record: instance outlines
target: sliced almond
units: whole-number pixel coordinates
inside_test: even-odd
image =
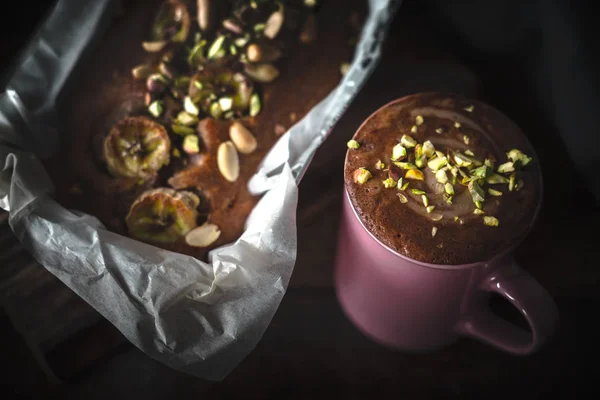
[[[188,232],[185,238],[186,243],[191,246],[196,247],[205,247],[209,246],[215,242],[220,236],[221,232],[218,226],[214,224],[206,223],[201,226],[195,228]]]
[[[235,121],[230,125],[229,133],[231,140],[239,152],[245,154],[250,154],[255,150],[257,146],[257,142],[255,138],[252,134],[244,125],[237,121]]]
[[[217,162],[219,170],[223,177],[230,182],[235,182],[239,176],[239,161],[238,154],[234,145],[231,141],[227,141],[220,144],[218,149],[217,156]]]

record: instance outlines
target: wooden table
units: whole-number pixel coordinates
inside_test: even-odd
[[[440,46],[440,37],[434,34],[422,9],[411,2],[406,2],[392,29],[382,62],[366,86],[317,154],[301,185],[298,212],[298,259],[288,291],[265,336],[254,350],[223,383],[206,382],[172,370],[151,359],[124,341],[120,333],[47,272],[27,258],[13,243],[0,242],[0,247],[13,249],[2,258],[2,264],[10,260],[15,265],[11,271],[2,266],[2,284],[19,277],[21,286],[4,297],[4,305],[15,326],[27,340],[39,363],[56,382],[69,382],[52,386],[52,392],[63,398],[173,398],[188,396],[271,398],[313,398],[327,395],[343,398],[364,398],[374,396],[416,398],[499,398],[507,396],[537,398],[552,394],[560,398],[575,398],[584,391],[594,390],[593,381],[584,380],[585,373],[592,369],[593,356],[600,330],[593,321],[600,307],[597,251],[592,240],[599,225],[600,214],[593,201],[581,202],[590,196],[578,180],[570,163],[555,156],[563,148],[554,129],[541,120],[525,91],[514,97],[499,68],[477,75]],[[546,182],[561,181],[559,186],[549,185],[540,219],[533,231],[516,253],[517,260],[555,296],[561,315],[560,329],[552,341],[536,355],[521,358],[510,356],[479,343],[465,339],[448,348],[429,354],[409,355],[387,349],[368,340],[347,320],[337,303],[333,289],[332,270],[342,197],[342,168],[346,142],[365,118],[383,103],[406,94],[428,90],[456,91],[483,98],[499,107],[525,129],[539,152]],[[60,331],[50,343],[35,335],[41,328],[30,322],[43,320],[50,325],[77,326],[76,332]],[[515,312],[502,301],[493,303],[499,314],[511,320]],[[72,311],[61,313],[57,298]],[[33,298],[48,300],[48,305],[32,302]],[[80,316],[65,323],[65,315]],[[580,360],[581,351],[589,355]]]

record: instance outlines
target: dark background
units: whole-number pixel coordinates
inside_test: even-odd
[[[544,170],[546,189],[545,206],[547,210],[578,209],[572,213],[552,215],[546,220],[555,221],[553,235],[564,235],[568,242],[590,249],[597,234],[598,197],[600,193],[599,130],[594,117],[600,108],[599,66],[595,44],[597,15],[590,7],[591,2],[558,0],[518,1],[489,1],[405,0],[390,33],[390,41],[384,61],[365,92],[376,93],[389,80],[411,80],[389,66],[403,63],[406,52],[418,52],[423,36],[441,52],[450,54],[477,76],[483,97],[511,117],[523,128],[538,151]],[[469,384],[461,384],[457,374],[432,364],[429,380],[422,380],[428,398],[499,398],[503,396],[541,398],[554,394],[559,398],[591,398],[597,395],[595,365],[600,334],[596,321],[599,315],[598,274],[590,274],[583,284],[573,285],[567,295],[557,300],[561,313],[561,331],[557,341],[562,344],[524,362],[501,358],[497,365],[513,371],[490,376],[487,383],[485,373],[474,381],[465,377]],[[117,366],[107,367],[85,377],[91,386],[69,394],[69,389],[59,389],[47,383],[20,336],[15,332],[6,316],[0,313],[0,342],[4,347],[3,363],[6,371],[0,380],[8,397],[47,398],[51,394],[75,398],[93,393],[92,385],[117,385],[131,381],[130,389],[105,393],[164,397],[189,395],[183,387],[193,387],[193,378],[182,376],[157,384],[168,371],[136,351],[121,359]],[[290,338],[281,338],[276,326],[267,330],[268,341],[278,343],[283,357],[298,357],[298,369],[310,369],[323,362],[319,357],[283,351],[287,340],[305,340],[309,343],[335,343],[335,335],[349,336],[348,343],[354,343],[350,326],[342,317],[326,318],[339,313],[330,291],[317,289],[304,294],[307,303],[300,307],[294,300],[299,289],[291,287],[274,321],[283,326],[292,320],[315,319],[325,329],[322,337],[305,331],[292,333]],[[40,0],[33,2],[11,2],[0,11],[0,69],[7,68],[34,32],[54,1]],[[395,388],[393,373],[383,379],[386,383],[380,386],[376,377],[366,371],[341,378],[326,364],[318,366],[324,372],[318,386],[322,392],[343,393],[345,397],[362,398],[372,395],[418,398],[403,391],[404,381],[400,375]],[[592,263],[600,267],[597,251],[589,250],[586,257],[571,251],[569,245],[556,245],[557,259],[571,261],[545,266],[576,275],[579,262]],[[312,397],[310,387],[277,386],[278,390],[263,392],[265,397],[296,398]],[[356,351],[373,355],[368,363],[378,364],[377,357],[393,363],[382,348],[366,344]],[[309,174],[301,186],[301,201],[319,188],[318,183],[309,183]],[[267,367],[278,362],[267,359],[255,364],[282,380],[289,379]],[[490,351],[478,346],[475,351],[469,348],[470,357],[492,357]],[[304,260],[299,257],[294,278],[301,288],[305,276],[299,268]],[[347,393],[338,386],[345,381],[357,385]],[[339,355],[336,349],[316,349],[334,358]],[[355,121],[344,117],[340,124],[356,129]],[[214,386],[197,386],[197,397]],[[422,377],[427,375],[428,364],[420,363]],[[549,242],[538,245],[541,251],[550,251]],[[248,373],[263,374],[262,370],[241,369]],[[303,374],[296,371],[298,376],[290,382],[301,381]],[[236,386],[240,373],[228,384]],[[564,243],[560,238],[552,237],[553,243]],[[568,225],[560,220],[573,219]],[[407,29],[407,23],[419,29]],[[444,379],[446,371],[452,380]]]

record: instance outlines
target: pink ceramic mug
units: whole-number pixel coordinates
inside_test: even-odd
[[[508,250],[485,262],[462,265],[435,265],[413,260],[393,250],[382,243],[365,228],[354,209],[347,192],[345,192],[335,270],[335,285],[338,299],[345,313],[362,332],[381,344],[408,351],[424,351],[436,349],[453,343],[461,336],[469,336],[516,355],[525,355],[537,351],[551,336],[558,322],[558,310],[550,295],[538,282],[516,264]],[[500,294],[517,308],[528,322],[531,332],[522,329],[496,316],[489,308],[489,298],[492,291]]]

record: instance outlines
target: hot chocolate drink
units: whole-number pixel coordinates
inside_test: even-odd
[[[345,186],[353,206],[366,229],[382,243],[401,254],[422,262],[444,265],[468,264],[487,260],[513,247],[525,236],[534,218],[541,193],[541,177],[538,162],[528,141],[520,129],[502,113],[486,104],[451,94],[423,93],[406,97],[387,105],[375,113],[363,124],[350,142],[345,164]]]

